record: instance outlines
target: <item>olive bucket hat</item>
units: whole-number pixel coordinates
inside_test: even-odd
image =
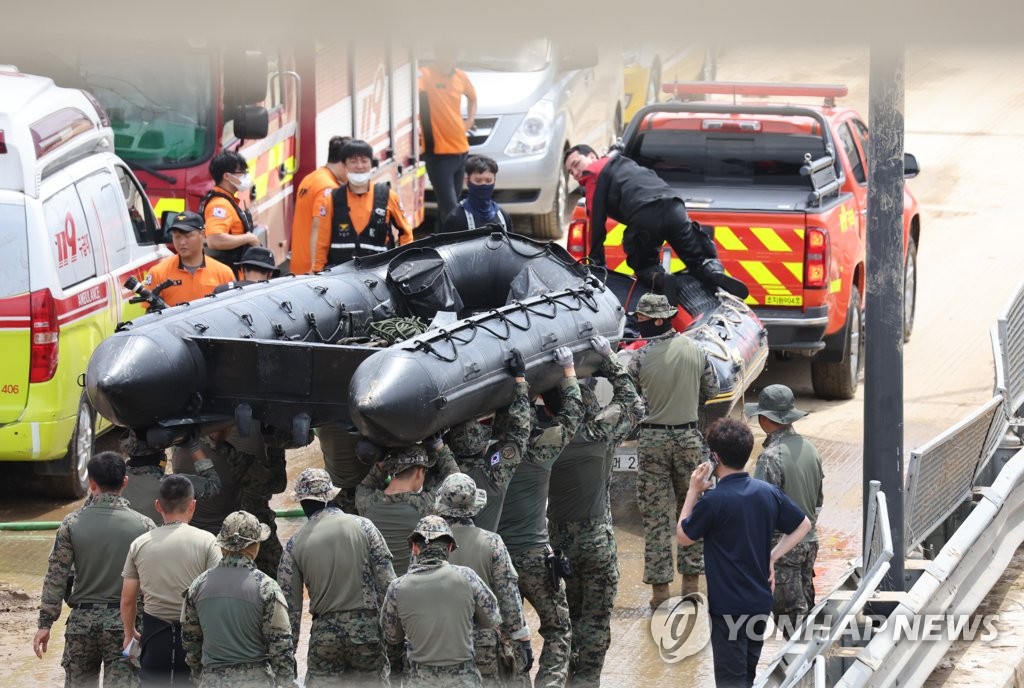
[[[472,477],[463,473],[455,473],[446,477],[439,488],[436,500],[436,510],[439,515],[457,518],[472,518],[487,504],[487,496],[484,490],[477,488],[476,484]]]
[[[400,473],[404,470],[414,466],[422,466],[428,468],[434,465],[434,460],[429,457],[425,449],[419,445],[411,445],[404,448],[391,451],[385,459],[394,474]]]
[[[795,407],[794,395],[788,385],[774,384],[766,387],[761,391],[758,402],[745,404],[744,412],[747,417],[752,417],[756,415],[762,415],[779,424],[788,425],[808,415],[808,413]]]
[[[666,296],[659,294],[647,293],[640,298],[634,313],[646,316],[655,319],[666,319],[674,317],[677,313],[677,308],[671,305]]]
[[[410,536],[419,535],[425,540],[425,544],[428,545],[433,541],[443,537],[449,537],[457,549],[456,540],[452,531],[447,522],[441,516],[431,515],[422,518],[418,523]]]
[[[235,511],[226,517],[216,541],[221,548],[233,552],[241,551],[253,543],[267,540],[270,535],[270,528],[266,524],[260,523],[256,517],[247,511]]]

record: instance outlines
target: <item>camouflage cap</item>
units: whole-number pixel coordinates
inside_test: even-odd
[[[415,466],[421,466],[428,468],[434,465],[434,460],[429,457],[425,449],[419,445],[411,445],[407,447],[393,450],[387,455],[386,459],[391,469],[395,474],[399,473],[408,468]]]
[[[446,442],[454,454],[458,457],[477,457],[481,455],[489,444],[491,436],[491,428],[475,419],[471,419],[452,428],[447,435]]]
[[[435,507],[438,515],[456,518],[472,518],[486,505],[487,501],[486,491],[477,488],[476,484],[472,477],[464,473],[455,473],[446,477],[438,489]]]
[[[450,538],[453,544],[457,547],[456,541],[453,533],[447,522],[441,516],[435,515],[430,515],[422,518],[418,523],[410,536],[419,535],[424,538],[427,544],[442,537],[446,537]]]
[[[327,471],[319,468],[307,468],[298,477],[295,484],[294,498],[298,501],[307,500],[321,501],[325,503],[334,499],[342,489],[334,486]]]
[[[795,407],[795,399],[792,391],[788,386],[780,384],[774,384],[766,387],[760,392],[758,402],[745,404],[744,412],[747,417],[762,415],[775,422],[784,425],[788,425],[809,414]]]
[[[253,543],[265,541],[270,535],[270,528],[266,524],[260,523],[254,515],[245,511],[236,511],[226,516],[216,541],[221,548],[234,552],[241,551]]]
[[[647,293],[640,298],[634,313],[644,315],[651,318],[658,319],[665,319],[674,317],[677,313],[677,308],[671,305],[666,296],[659,294]]]

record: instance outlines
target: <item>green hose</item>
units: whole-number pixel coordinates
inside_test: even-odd
[[[0,531],[26,531],[55,530],[60,527],[61,521],[26,521],[21,522],[16,522],[0,523]],[[290,509],[279,509],[275,510],[275,516],[283,518],[301,517],[305,515],[301,508],[294,508]]]

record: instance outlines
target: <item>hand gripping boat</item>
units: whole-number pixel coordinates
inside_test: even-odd
[[[100,414],[158,446],[176,443],[195,425],[209,429],[235,421],[244,436],[253,418],[276,428],[291,428],[297,441],[313,427],[327,423],[351,424],[380,445],[397,446],[414,442],[473,416],[485,414],[512,401],[513,387],[505,366],[511,347],[524,353],[531,390],[538,393],[556,386],[562,373],[551,357],[558,345],[573,349],[579,376],[593,374],[601,361],[588,342],[596,334],[618,341],[626,315],[616,295],[559,246],[504,233],[480,230],[430,237],[373,257],[351,262],[317,275],[279,278],[153,313],[124,324],[94,352],[85,376],[89,399]],[[369,323],[392,317],[413,315],[429,320],[444,323],[387,349],[336,344],[341,339],[366,335]]]

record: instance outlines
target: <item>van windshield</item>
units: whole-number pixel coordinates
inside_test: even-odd
[[[215,125],[210,58],[207,50],[192,48],[183,43],[179,46],[163,46],[146,50],[144,46],[136,53],[83,46],[54,46],[46,48],[49,53],[32,57],[43,61],[35,72],[51,76],[58,85],[88,90],[97,98],[107,112],[115,135],[115,148],[118,155],[127,161],[151,168],[179,168],[193,165],[209,157],[213,150]]]
[[[24,205],[20,205],[0,203],[0,245],[3,249],[0,253],[0,299],[27,293],[29,289],[28,248]]]
[[[532,72],[544,70],[550,61],[550,42],[544,38],[517,44],[496,42],[492,44],[483,43],[463,48],[458,57],[458,66],[467,71]]]

